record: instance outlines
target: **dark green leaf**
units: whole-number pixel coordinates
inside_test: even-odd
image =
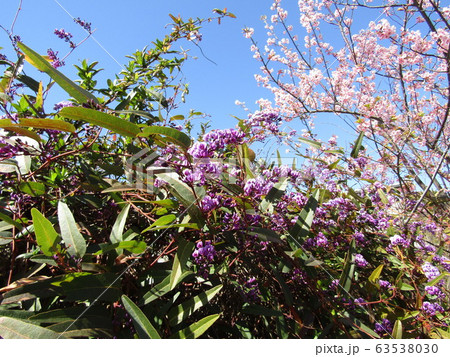
[[[173,128],[160,126],[148,126],[143,128],[143,132],[138,135],[139,136],[147,137],[153,135],[164,135],[167,139],[169,141],[173,143],[178,145],[184,149],[188,149],[191,144],[191,140],[189,136],[184,133]]]
[[[66,107],[61,109],[58,115],[74,120],[78,120],[88,122],[88,123],[102,127],[121,135],[131,137],[135,137],[141,132],[139,127],[135,124],[128,121],[115,116],[92,109],[88,108],[78,107]]]
[[[58,217],[59,223],[62,239],[64,242],[67,250],[69,254],[77,257],[82,258],[86,252],[86,244],[85,240],[79,231],[73,216],[69,208],[66,204],[59,200],[58,207]]]
[[[218,285],[204,292],[202,292],[196,296],[172,308],[168,313],[169,324],[172,326],[175,326],[183,321],[193,313],[200,308],[205,305],[222,289],[222,285]]]
[[[360,133],[354,145],[350,155],[353,158],[357,158],[360,150],[361,150],[362,143],[364,136],[364,132],[360,132]]]
[[[345,293],[349,293],[350,291],[355,272],[355,261],[356,249],[355,238],[351,242],[349,250],[346,254],[343,270],[339,280],[338,291],[340,294]]]
[[[170,290],[172,290],[179,282],[182,275],[186,270],[186,264],[195,246],[193,242],[189,242],[181,238],[178,243],[178,247],[177,252],[175,256],[172,268],[170,279]]]
[[[0,317],[0,336],[5,339],[53,339],[64,338],[60,334],[43,327],[17,319],[9,317]]]
[[[161,338],[158,332],[151,323],[145,315],[134,302],[125,295],[122,295],[122,302],[124,307],[131,317],[133,321],[133,324],[138,334],[141,339],[147,338],[154,339],[159,339]]]
[[[74,98],[80,103],[84,103],[90,100],[98,103],[96,97],[73,82],[60,72],[54,68],[52,66],[47,60],[37,53],[23,44],[19,42],[17,44],[20,49],[24,52],[26,56],[26,60],[39,70],[44,72],[48,75],[70,95]]]
[[[216,320],[220,318],[220,314],[211,315],[206,317],[184,329],[173,334],[170,338],[189,339],[194,339],[200,337],[207,329],[213,325]]]
[[[36,208],[31,208],[31,213],[36,236],[36,241],[39,246],[44,254],[48,256],[52,256],[60,251],[58,244],[60,242],[60,238],[55,230],[49,220],[44,217]]]

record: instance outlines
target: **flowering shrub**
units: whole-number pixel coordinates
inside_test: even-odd
[[[434,176],[442,187],[448,178],[434,146],[429,146],[422,157],[416,152],[419,136],[402,134],[403,142],[382,142],[395,131],[391,125],[371,127],[373,117],[398,116],[398,128],[406,122],[401,110],[375,97],[376,89],[362,93],[349,80],[370,88],[370,69],[355,70],[363,57],[368,66],[381,66],[378,73],[387,73],[388,59],[379,64],[368,61],[380,51],[378,40],[400,41],[388,20],[374,24],[354,38],[353,57],[345,50],[336,53],[316,32],[321,21],[336,21],[344,30],[352,24],[344,15],[345,4],[326,16],[320,9],[331,10],[329,2],[300,1],[301,24],[308,33],[305,44],[316,49],[324,62],[326,53],[337,58],[339,66],[327,76],[285,46],[295,39],[269,40],[267,54],[254,48],[266,77],[257,78],[274,91],[277,105],[265,105],[233,128],[206,132],[194,140],[172,122],[181,116],[171,116],[181,87],[172,72],[180,69],[185,58],[171,47],[177,40],[200,41],[201,19],[184,21],[174,16],[173,32],[152,49],[133,53],[127,66],[107,88],[99,88],[94,78],[99,70],[84,60],[78,68],[78,84],[68,79],[43,57],[19,41],[15,43],[31,63],[67,92],[71,100],[45,106],[46,90],[38,81],[23,80],[23,73],[9,73],[24,62],[20,53],[16,64],[8,59],[1,63],[8,68],[3,77],[0,158],[1,199],[0,210],[0,336],[7,339],[25,335],[34,338],[84,337],[115,338],[361,338],[440,338],[449,336],[449,299],[448,216],[442,194],[425,187],[409,188],[403,170]],[[309,115],[321,111],[356,113],[359,128],[368,130],[356,140],[350,153],[337,146],[336,136],[324,144],[314,136]],[[250,145],[273,138],[292,144],[298,139],[312,148],[295,152],[305,159],[300,167],[271,163],[257,158]],[[409,59],[435,47],[439,62],[445,44],[445,29],[441,28],[425,42],[410,30],[402,40],[408,70],[423,61]],[[301,80],[295,86],[276,81],[273,87],[269,61],[286,64]],[[380,145],[379,156],[399,155],[396,163],[376,165],[363,144],[369,139]],[[448,143],[445,123],[436,119],[428,128],[419,128],[441,143]],[[302,135],[283,132],[282,123],[300,116],[309,129]],[[269,32],[276,23],[291,31],[280,0],[275,2]],[[268,48],[276,44],[291,61],[284,61]],[[408,11],[421,11],[421,5],[405,4]],[[91,23],[76,21],[91,35]],[[369,43],[371,50],[366,54],[357,43]],[[233,15],[223,10],[216,10],[219,18]],[[397,169],[397,176],[388,176],[387,169]],[[391,79],[402,79],[392,68]],[[435,174],[423,165],[428,159]],[[244,36],[251,38],[254,30],[247,29]],[[17,82],[28,87],[19,93]],[[423,13],[433,16],[435,10],[430,8]],[[426,87],[420,88],[419,95],[426,95]],[[57,35],[71,39],[63,30]],[[417,164],[405,166],[413,158]]]

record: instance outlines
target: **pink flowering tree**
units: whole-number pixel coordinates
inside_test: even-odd
[[[254,29],[244,29],[244,35],[252,40],[252,51],[261,64],[261,73],[255,76],[258,83],[272,92],[274,101],[260,100],[261,107],[279,114],[285,121],[300,120],[305,126],[303,137],[318,140],[313,121],[325,115],[331,120],[347,125],[364,137],[365,150],[360,152],[359,160],[364,162],[363,178],[397,183],[401,198],[411,198],[411,192],[421,192],[425,198],[447,197],[449,180],[449,162],[450,128],[448,124],[450,111],[449,92],[450,85],[449,62],[450,26],[450,7],[444,7],[436,0],[344,1],[299,0],[299,14],[290,19],[280,0],[272,4],[272,16],[264,18],[267,40],[265,44],[259,44],[253,38]],[[337,161],[337,155],[318,150],[316,145],[313,152],[330,162]],[[299,17],[301,22],[291,25]]]

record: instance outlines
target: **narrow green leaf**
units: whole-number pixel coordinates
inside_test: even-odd
[[[171,275],[168,275],[163,281],[156,285],[146,293],[144,295],[141,301],[143,306],[144,305],[148,304],[156,300],[171,291],[170,285],[171,279]],[[192,271],[186,271],[180,276],[178,280],[178,284],[194,274]]]
[[[403,330],[402,323],[400,320],[396,320],[394,325],[392,333],[392,337],[395,339],[402,339],[403,334]]]
[[[448,276],[450,276],[450,273],[446,272],[444,272],[427,283],[426,286],[432,286],[436,285],[439,281]]]
[[[280,238],[279,234],[270,229],[263,228],[259,227],[248,227],[248,229],[247,233],[252,236],[254,236],[263,241],[269,241],[282,244],[281,243],[283,242]]]
[[[361,150],[363,138],[364,138],[364,132],[360,132],[360,133],[356,141],[350,154],[351,157],[353,158],[357,158],[360,150]]]
[[[104,246],[100,245],[102,249],[94,253],[91,254],[96,255],[104,254],[110,251],[118,249],[122,250],[123,249],[128,251],[134,254],[140,254],[144,252],[146,250],[147,246],[145,242],[141,241],[136,241],[133,240],[129,241],[124,241],[112,244],[104,244]]]
[[[193,242],[189,242],[181,238],[179,241],[177,252],[173,263],[172,270],[170,278],[170,291],[178,284],[180,278],[186,269],[186,264],[195,246]]]
[[[19,121],[19,126],[24,126],[31,127],[39,129],[46,129],[55,130],[74,133],[76,130],[74,126],[70,123],[66,122],[62,120],[52,119],[25,118],[21,118]]]
[[[135,137],[141,132],[139,126],[133,123],[110,114],[104,113],[93,109],[81,107],[66,107],[61,109],[58,115],[74,120],[78,120],[88,122],[88,123],[102,127],[124,136]]]
[[[184,329],[173,334],[170,338],[191,339],[195,339],[199,337],[220,318],[220,314],[211,315],[206,317]]]
[[[36,237],[36,241],[40,248],[43,253],[47,256],[52,256],[56,253],[60,251],[58,244],[60,242],[60,238],[54,228],[50,221],[43,216],[36,208],[32,208],[31,213]]]
[[[339,280],[338,290],[339,294],[345,293],[349,293],[350,291],[355,272],[355,262],[356,248],[355,239],[353,239],[350,245],[349,251],[347,252],[342,273]]]
[[[191,140],[189,136],[182,132],[173,128],[160,126],[148,126],[143,128],[143,132],[138,135],[139,136],[147,137],[153,135],[164,135],[167,139],[169,141],[173,143],[178,145],[184,149],[188,149],[191,144]]]
[[[86,252],[86,243],[84,238],[79,231],[73,216],[69,208],[66,204],[59,200],[58,205],[58,219],[62,238],[69,254],[77,257],[82,258]]]
[[[118,243],[122,241],[123,239],[123,233],[127,217],[128,217],[129,209],[130,209],[130,205],[126,205],[122,210],[118,216],[114,224],[110,235],[110,239],[111,243]]]
[[[0,317],[0,336],[5,339],[55,339],[60,338],[60,334],[43,327],[17,319],[9,317]]]
[[[26,46],[22,43],[18,42],[17,44],[20,49],[24,52],[26,56],[26,60],[39,70],[44,72],[48,75],[64,90],[71,96],[81,103],[84,103],[90,100],[98,104],[98,101],[94,95],[79,86],[73,82],[60,72],[54,68],[52,66],[48,61],[36,52]]]
[[[279,200],[285,192],[288,182],[287,178],[283,178],[278,182],[274,184],[274,185],[268,193],[260,204],[259,208],[263,212],[273,213],[273,208],[277,200]]]
[[[158,332],[145,315],[134,302],[125,295],[122,295],[121,299],[124,306],[126,310],[132,318],[134,327],[135,327],[136,331],[141,339],[149,338],[150,339],[159,339],[161,338]]]
[[[150,227],[150,228],[169,225],[177,219],[177,216],[173,214],[169,214],[161,217],[154,222]]]
[[[352,316],[346,312],[344,312],[343,315],[344,317],[340,320],[345,324],[352,327],[358,331],[360,331],[364,333],[373,338],[379,339],[380,337],[377,333],[370,328],[359,320],[359,319]]]
[[[297,220],[295,224],[289,231],[287,238],[290,245],[293,250],[302,249],[302,246],[307,237],[308,237],[317,207],[320,194],[320,190],[316,190],[309,198],[306,204],[301,211]],[[293,254],[296,256],[299,254]]]
[[[23,228],[23,226],[18,222],[13,219],[4,213],[0,211],[0,220],[1,220],[16,227],[17,229],[22,230]],[[6,212],[8,211],[3,211]]]
[[[319,142],[314,140],[301,137],[299,137],[298,140],[311,146],[315,148],[320,149],[322,146],[323,145]]]
[[[166,173],[155,174],[156,176],[165,181],[169,183],[169,185],[167,188],[182,204],[187,210],[190,216],[194,222],[199,224],[200,227],[203,227],[204,223],[204,218],[198,206],[197,200],[201,200],[205,194],[204,188],[202,191],[195,192],[185,183],[176,178],[173,177]]]
[[[196,296],[172,308],[168,313],[169,325],[174,326],[180,323],[210,301],[222,288],[222,285],[218,285],[206,291],[202,292]]]
[[[383,264],[380,264],[371,274],[368,279],[372,284],[376,284],[377,280],[378,281],[384,266]]]
[[[44,184],[40,182],[28,181],[21,181],[18,186],[20,191],[34,197],[44,196],[46,192],[45,186]]]

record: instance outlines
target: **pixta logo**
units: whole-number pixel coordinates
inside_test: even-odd
[[[155,186],[156,175],[161,173],[176,174],[170,167],[156,166],[153,164],[160,158],[159,154],[147,148],[145,148],[126,160],[125,166],[125,170],[127,181],[136,189],[143,190],[153,194]],[[158,165],[161,165],[165,163],[158,160]]]

